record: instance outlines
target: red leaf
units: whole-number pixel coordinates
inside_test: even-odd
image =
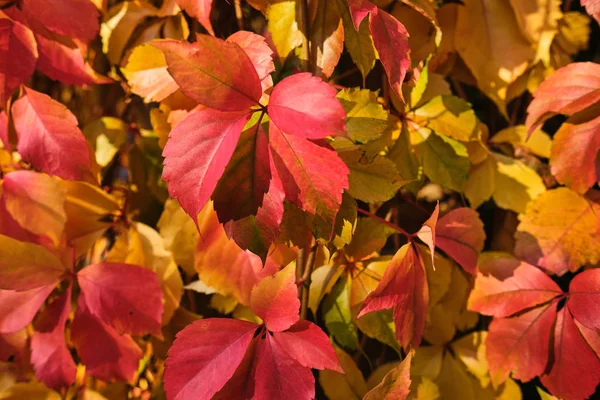
[[[71,339],[88,373],[104,381],[118,380],[131,380],[135,374],[143,352],[129,335],[120,335],[112,328],[102,322],[91,313],[86,304],[85,294],[79,295],[76,313],[71,328]]]
[[[388,77],[389,84],[392,89],[402,101],[403,97],[401,86],[405,78],[407,72],[411,66],[409,55],[410,51],[408,40],[409,35],[403,24],[394,17],[381,9],[376,12],[371,14],[370,23],[370,30],[375,47],[379,53],[379,57]]]
[[[37,69],[52,79],[59,80],[63,83],[68,84],[82,85],[89,84],[100,84],[111,83],[112,80],[96,73],[92,68],[85,60],[84,54],[85,50],[81,48],[73,39],[48,30],[43,24],[31,15],[27,15],[14,7],[4,11],[15,20],[29,27],[33,32],[37,45],[39,56],[37,63]]]
[[[95,38],[99,30],[99,14],[98,10],[90,0],[22,0],[22,8],[25,13],[33,16],[41,22],[49,29],[63,35],[77,38],[82,40],[88,42]]]
[[[545,303],[563,294],[557,284],[538,268],[523,262],[514,270],[513,275],[505,279],[501,280],[493,276],[488,276],[478,273],[473,290],[468,300],[468,309],[484,314],[499,317],[505,317],[516,313]]]
[[[513,376],[525,382],[543,373],[548,362],[548,354],[550,350],[550,335],[556,315],[557,300],[545,306],[536,308],[511,318],[495,318],[490,325],[486,343],[487,358],[492,379],[497,386],[506,380],[509,375],[510,371],[514,371]]]
[[[251,115],[248,111],[236,112],[224,112],[212,109],[206,108],[189,115],[172,130],[163,152],[164,162],[163,179],[168,182],[169,192],[171,196],[178,199],[182,207],[194,220],[209,199],[216,187],[219,179],[224,172],[233,154],[242,130]]]
[[[552,152],[550,160],[551,172],[559,182],[567,186],[578,193],[583,194],[591,187],[598,182],[600,177],[597,171],[599,166],[596,160],[596,157],[600,148],[600,116],[587,122],[579,124],[574,124],[569,120],[561,126],[554,136],[552,147]]]
[[[214,36],[214,31],[210,19],[210,15],[211,13],[213,0],[176,0],[177,4],[192,17],[196,18],[200,23],[210,34]]]
[[[365,314],[370,312],[394,307],[394,318],[396,329],[396,335],[401,345],[405,348],[409,345],[416,347],[420,344],[424,330],[429,296],[427,282],[424,268],[411,244],[406,244],[394,255],[377,287],[367,296],[357,317],[358,318]]]
[[[302,319],[292,326],[287,331],[281,332],[274,332],[273,337],[289,356],[296,360],[302,366],[321,370],[326,369],[344,373],[334,349],[331,344],[327,335],[316,325],[311,322]]]
[[[258,326],[248,322],[229,319],[222,319],[210,318],[197,321],[188,326],[178,334],[176,339],[169,351],[166,363],[165,382],[165,389],[170,400],[181,400],[193,398],[198,400],[209,399],[222,388],[233,375],[242,360]]]
[[[429,218],[425,221],[420,229],[416,234],[418,238],[426,244],[429,248],[431,254],[432,266],[434,262],[434,252],[436,245],[436,225],[438,221],[439,209],[439,202],[438,202],[433,212]]]
[[[37,46],[33,34],[29,28],[19,22],[11,20],[0,10],[0,107],[4,108],[8,100],[16,88],[27,80],[34,72],[38,55]],[[7,145],[8,141],[0,135],[0,139]]]
[[[81,180],[91,175],[89,152],[84,136],[77,126],[77,121],[75,117],[65,106],[46,95],[25,87],[25,95],[14,103],[12,112],[15,128],[19,137],[18,150],[23,159],[29,162],[36,168],[51,175],[56,175],[64,179]]]
[[[273,275],[263,278],[252,290],[250,297],[250,307],[255,314],[263,319],[265,326],[271,331],[277,332],[286,330],[299,320],[299,315],[300,303],[298,297],[298,291],[295,282],[295,264],[291,263],[286,267]]]
[[[367,0],[348,0],[351,15],[355,29],[358,31],[361,23],[366,16],[370,13],[377,13],[378,10],[377,7]]]
[[[410,374],[412,357],[412,353],[408,353],[404,360],[393,368],[385,375],[380,383],[372,389],[364,396],[363,400],[405,400],[408,396],[410,392],[411,380]]]
[[[260,79],[250,59],[242,49],[235,43],[228,42],[206,35],[198,35],[196,43],[192,44],[185,42],[170,40],[154,41],[153,45],[161,50],[165,55],[169,72],[181,89],[183,93],[203,105],[223,111],[236,111],[245,110],[254,105],[258,104],[262,94]]]
[[[348,168],[335,151],[319,146],[302,138],[281,132],[275,124],[271,123],[269,131],[272,156],[286,194],[286,198],[303,210],[318,216],[328,222],[332,226],[340,206],[344,189],[348,189]]]
[[[306,368],[301,365],[289,355],[271,335],[267,333],[265,338],[260,340],[257,350],[256,356],[256,365],[254,399],[285,400],[309,400],[315,397],[314,378],[310,369]]]
[[[24,329],[13,333],[0,333],[0,362],[6,362],[10,360],[18,364],[29,363],[29,339],[26,330]]]
[[[570,64],[557,70],[548,78],[542,82],[534,94],[534,98],[528,107],[528,116],[526,122],[530,134],[549,118],[556,114],[572,115],[600,101],[600,65],[592,62],[579,62]]]
[[[275,71],[275,68],[272,56],[273,55],[273,51],[266,41],[265,37],[246,31],[238,31],[227,38],[226,40],[237,44],[247,55],[250,59],[256,71],[261,82],[262,91],[265,92],[273,86],[273,81],[271,73]]]
[[[436,246],[447,254],[462,266],[465,271],[473,275],[476,275],[476,270],[478,254],[483,248],[485,240],[485,234],[482,223],[477,212],[469,208],[459,208],[451,211],[438,221],[436,233],[437,240]]]
[[[600,339],[598,332],[589,330],[577,324],[566,306],[558,314],[554,332],[554,354],[552,366],[549,372],[541,377],[541,381],[551,393],[565,399],[573,400],[589,398],[595,391],[600,379],[600,360],[599,356],[600,346]]]
[[[161,316],[163,311],[162,294],[159,281],[154,272],[145,268],[133,265],[121,263],[98,263],[86,267],[77,274],[77,279],[83,294],[85,294],[87,307],[92,314],[115,329],[119,333],[138,335],[150,332],[156,335],[161,335]]]
[[[271,177],[271,164],[268,146],[268,139],[261,125],[256,125],[244,131],[240,136],[234,151],[216,187],[212,196],[214,203],[214,207],[219,217],[219,221],[223,223],[233,220],[238,220],[248,216],[256,214],[263,201],[265,194],[269,189]]]
[[[587,13],[593,16],[596,20],[596,21],[600,22],[600,1],[598,0],[582,0],[581,3],[586,9]]]
[[[589,329],[593,329],[600,330],[600,269],[592,269],[581,272],[574,277],[570,284],[568,306],[575,319]]]
[[[309,73],[299,73],[286,78],[276,85],[270,97],[268,107],[269,116],[279,129],[287,134],[295,135],[303,138],[312,139],[324,138],[328,136],[346,136],[345,120],[346,114],[340,102],[336,97],[337,92],[333,87],[324,82],[320,78],[313,76]]]
[[[66,293],[45,308],[36,321],[36,330],[31,341],[31,362],[34,367],[37,379],[52,389],[58,389],[69,386],[75,382],[77,369],[65,342],[65,325],[71,311],[71,286]]]
[[[9,137],[9,129],[8,125],[9,123],[8,118],[6,114],[3,110],[0,110],[0,141],[4,148],[8,150],[8,151],[12,151],[12,148]]]
[[[16,332],[28,325],[51,292],[53,291],[56,285],[52,284],[34,289],[19,292],[4,290],[0,290],[0,333],[7,333]]]

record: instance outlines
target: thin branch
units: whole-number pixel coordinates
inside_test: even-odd
[[[410,234],[400,227],[378,216],[360,208],[358,208],[357,211],[362,214],[366,216],[370,217],[395,230],[409,238],[413,237],[413,234]]]
[[[242,11],[241,4],[241,0],[234,0],[234,4],[235,14],[237,22],[238,28],[240,30],[244,30],[243,14]]]
[[[304,71],[309,71],[312,67],[312,60],[310,48],[310,40],[311,34],[309,15],[309,9],[308,0],[301,0],[300,7],[300,21],[298,21],[301,25],[300,30],[304,35],[305,39],[301,50],[302,53],[300,58],[303,65],[302,66]]]
[[[300,315],[300,319],[306,319],[308,307],[309,290],[312,272],[314,267],[316,254],[318,247],[313,239],[312,247],[310,252],[306,258],[306,261],[300,281],[301,282],[300,291],[301,308]]]

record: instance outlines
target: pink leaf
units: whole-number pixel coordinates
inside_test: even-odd
[[[535,306],[543,304],[563,294],[561,290],[556,283],[537,267],[522,262],[514,271],[512,276],[501,280],[493,276],[487,276],[479,273],[475,281],[475,286],[468,300],[468,309],[484,314],[499,317],[506,317]]]
[[[517,316],[510,318],[497,318],[492,321],[486,341],[486,349],[491,377],[496,385],[504,382],[512,370],[514,377],[523,381],[528,381],[545,371],[548,360],[550,334],[556,315],[557,300],[548,305],[533,309]]]
[[[36,168],[51,175],[56,175],[64,179],[81,180],[91,175],[89,152],[84,136],[77,126],[77,121],[74,115],[64,106],[44,94],[25,88],[25,95],[14,103],[12,112],[15,128],[19,137],[18,150],[24,160],[29,162]]]
[[[192,398],[200,400],[209,399],[222,388],[233,375],[244,356],[258,326],[248,322],[230,319],[210,318],[196,321],[177,334],[177,338],[169,351],[166,363],[165,382],[165,389],[169,399],[176,400],[183,400]]]
[[[163,311],[162,294],[159,281],[154,272],[145,268],[133,265],[121,263],[98,263],[86,267],[76,275],[83,294],[85,294],[87,307],[91,313],[105,323],[111,326],[119,333],[138,335],[150,332],[156,335],[161,335],[161,316]]]
[[[346,114],[340,102],[336,97],[337,92],[333,87],[324,82],[319,78],[313,76],[309,73],[299,73],[286,78],[276,85],[270,97],[268,108],[269,115],[273,122],[285,133],[308,139],[317,139],[329,136],[346,136],[345,120]]]
[[[568,400],[581,400],[591,398],[600,382],[600,338],[597,331],[591,331],[577,324],[566,306],[559,311],[554,330],[554,357],[552,365],[548,373],[540,377],[541,381],[552,394]]]
[[[260,340],[257,348],[254,399],[283,400],[310,400],[315,397],[314,378],[311,370],[301,365],[290,356],[285,351],[282,347],[271,335],[267,334],[265,338]]]
[[[75,382],[77,368],[67,347],[65,339],[65,325],[71,311],[71,286],[63,295],[45,308],[36,321],[36,330],[31,341],[31,362],[34,367],[37,379],[52,389],[58,389],[69,386]]]
[[[191,44],[187,42],[171,40],[154,41],[152,45],[163,51],[166,58],[169,72],[181,89],[183,93],[203,105],[223,111],[236,111],[245,110],[259,102],[262,92],[260,79],[250,59],[242,49],[235,43],[227,42],[208,35],[197,35],[197,43]]]
[[[9,129],[8,125],[9,123],[8,118],[6,114],[3,110],[0,110],[0,141],[4,148],[9,151],[12,151],[12,148],[9,137]]]
[[[99,30],[99,14],[98,10],[90,0],[23,0],[22,4],[22,8],[25,13],[33,16],[40,21],[49,29],[63,35],[77,38],[82,40],[88,42],[95,38]]]
[[[200,23],[211,35],[215,36],[213,29],[210,19],[210,15],[211,13],[213,0],[176,0],[177,4],[186,12],[192,17],[196,18]]]
[[[164,162],[163,179],[167,181],[170,195],[178,199],[184,210],[195,220],[198,214],[212,195],[234,152],[243,127],[250,118],[250,113],[246,111],[236,112],[224,112],[212,109],[206,108],[189,115],[172,130],[163,152]]]
[[[461,265],[465,271],[473,275],[476,274],[477,261],[479,252],[483,249],[485,238],[485,234],[482,223],[477,213],[473,210],[469,208],[459,208],[451,211],[438,221],[437,230],[437,239],[436,246],[443,251]]]
[[[593,16],[596,20],[596,21],[600,22],[600,0],[582,0],[581,3],[586,9],[587,13]]]
[[[118,380],[132,380],[142,356],[142,351],[131,337],[127,335],[120,335],[112,328],[102,322],[91,313],[86,304],[85,294],[79,295],[77,308],[71,328],[71,339],[88,373],[104,381]]]
[[[348,188],[348,168],[335,151],[322,147],[302,138],[281,132],[275,124],[271,123],[269,131],[270,137],[271,153],[285,192],[286,198],[303,210],[320,217],[332,226],[341,204],[343,191]]]
[[[4,108],[8,100],[16,88],[27,80],[33,74],[38,56],[37,46],[33,34],[29,28],[22,24],[9,18],[0,10],[0,107]],[[0,138],[4,141],[5,138]]]
[[[568,306],[575,319],[580,323],[590,329],[600,330],[600,269],[590,269],[577,274],[570,283]]]
[[[542,82],[534,94],[534,98],[528,107],[528,113],[526,124],[530,133],[539,127],[549,118],[556,114],[562,114],[571,115],[587,108],[600,101],[600,65],[592,62],[579,62],[570,64],[557,70],[548,78]]]
[[[390,86],[399,98],[403,100],[402,90],[401,86],[405,78],[407,72],[411,66],[409,55],[410,51],[408,40],[409,35],[404,26],[393,16],[382,10],[378,10],[378,13],[371,13],[370,26],[370,31],[381,62],[386,72]]]
[[[82,49],[73,39],[48,30],[44,25],[33,16],[25,14],[13,6],[12,8],[5,10],[8,15],[15,20],[20,22],[30,28],[34,34],[38,49],[39,57],[37,63],[37,69],[52,79],[61,81],[62,83],[79,85],[90,84],[103,84],[112,82],[112,80],[96,73],[86,61],[84,56],[85,48]]]
[[[53,284],[29,290],[20,292],[4,290],[0,290],[0,333],[9,333],[18,331],[29,324],[41,306],[49,295],[54,289],[57,284]]]
[[[247,31],[238,31],[227,38],[227,41],[235,43],[245,52],[250,59],[256,71],[261,82],[262,91],[265,92],[273,86],[273,82],[271,74],[275,69],[272,54],[273,56],[273,51],[269,46],[264,37]]]
[[[255,314],[263,319],[265,326],[271,331],[277,332],[286,330],[299,320],[299,314],[300,303],[298,297],[298,291],[295,282],[295,264],[291,263],[286,267],[272,276],[268,276],[262,279],[252,290],[250,297],[250,307]]]
[[[316,325],[311,322],[302,319],[292,326],[288,330],[281,332],[274,332],[273,337],[289,356],[296,360],[302,366],[321,370],[326,369],[344,373],[334,350],[327,335]]]
[[[353,23],[356,30],[358,32],[361,23],[366,16],[370,13],[377,13],[378,11],[377,7],[367,0],[348,0],[348,2]]]

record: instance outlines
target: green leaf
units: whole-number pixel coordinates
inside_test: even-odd
[[[341,346],[351,349],[357,349],[358,345],[358,337],[357,328],[353,320],[350,305],[350,290],[352,282],[346,275],[336,283],[331,292],[325,300],[323,306],[325,325],[330,333]]]
[[[339,249],[350,243],[356,227],[357,219],[357,207],[356,200],[345,191],[342,198],[342,203],[336,217],[334,228],[334,234],[332,240],[334,246]]]
[[[395,162],[399,174],[405,179],[416,181],[406,185],[404,188],[412,192],[416,192],[421,187],[422,172],[420,164],[412,148],[410,134],[406,124],[402,124],[401,134],[389,152],[388,157]]]
[[[386,201],[393,197],[401,186],[408,182],[402,179],[397,170],[395,163],[388,158],[378,155],[373,160],[369,161],[360,150],[339,153],[342,159],[350,169],[349,180],[349,193],[357,199],[369,203],[374,203]]]
[[[340,101],[347,115],[345,123],[348,135],[351,139],[358,142],[365,143],[378,138],[387,127],[389,114],[377,100],[377,92],[373,92],[367,89],[352,88],[342,90],[338,93],[337,97]]]
[[[393,348],[401,356],[401,347],[396,338],[394,321],[393,319],[392,310],[383,310],[381,311],[371,312],[356,320],[356,323],[359,329],[365,334],[371,338],[375,339]]]
[[[364,80],[374,66],[377,58],[377,53],[369,29],[369,18],[365,18],[360,25],[358,33],[355,29],[349,10],[348,5],[345,0],[337,0],[343,22],[345,37],[345,45],[352,59],[360,71]]]
[[[432,181],[450,189],[455,191],[462,192],[467,179],[470,168],[470,163],[466,147],[458,141],[448,137],[431,133],[428,138],[415,146],[421,157],[425,175]]]
[[[381,250],[389,237],[398,231],[374,219],[365,217],[358,220],[356,229],[352,240],[345,250],[346,254],[356,260],[360,260],[372,254]]]

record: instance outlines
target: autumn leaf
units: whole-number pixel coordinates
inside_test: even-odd
[[[210,34],[214,36],[214,31],[210,19],[211,9],[212,11],[213,0],[176,0],[177,4],[192,17],[196,18],[200,23]]]

